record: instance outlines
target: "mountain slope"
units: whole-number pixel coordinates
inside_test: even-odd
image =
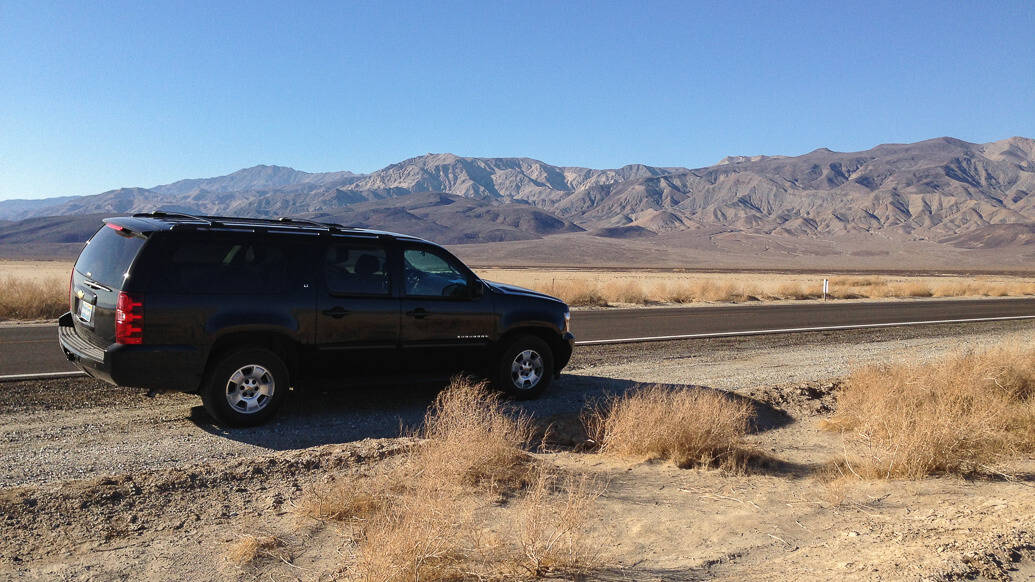
[[[339,186],[357,180],[363,177],[347,171],[326,173],[308,173],[281,166],[259,165],[237,171],[225,176],[210,178],[181,180],[170,184],[158,186],[148,189],[159,194],[172,195],[194,194],[202,192],[235,192],[269,190],[292,185]]]
[[[788,234],[831,233],[887,230],[902,233],[949,234],[993,224],[1035,222],[1035,160],[1033,139],[1017,138],[979,145],[948,138],[915,143],[882,145],[864,152],[840,153],[822,149],[794,158],[765,158],[734,161],[677,174],[626,181],[604,193],[578,192],[554,208],[560,216],[581,216],[576,222],[615,225],[636,224],[646,216],[664,212],[683,221],[770,233],[789,229]]]
[[[0,220],[33,216],[136,212],[160,209],[202,213],[262,216],[313,215],[335,216],[346,222],[402,230],[410,228],[452,241],[519,240],[578,228],[606,233],[663,233],[712,229],[790,237],[822,237],[877,233],[883,236],[940,241],[999,225],[1035,223],[1035,140],[1017,137],[979,145],[947,137],[910,144],[885,144],[862,152],[836,152],[822,148],[800,156],[730,156],[713,166],[691,170],[634,165],[604,170],[556,166],[529,158],[477,158],[435,153],[412,158],[363,176],[346,172],[313,174],[276,166],[258,166],[215,178],[181,181],[148,189],[129,188],[37,206],[20,201],[0,202]],[[998,232],[994,235],[955,240],[954,244],[998,244],[1012,236]],[[428,192],[449,194],[445,199],[420,198]]]

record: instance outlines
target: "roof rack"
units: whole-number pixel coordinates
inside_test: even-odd
[[[331,231],[358,230],[350,227],[345,227],[339,224],[315,221],[307,219],[287,217],[280,217],[275,220],[278,222],[289,223],[304,224],[326,228]]]
[[[153,211],[149,213],[139,213],[132,215],[135,217],[149,217],[153,218],[176,217],[185,218],[207,223],[211,226],[221,226],[220,222],[211,219],[211,217],[199,216],[185,213],[161,211]]]
[[[275,228],[281,225],[285,227],[293,226],[307,226],[322,229],[329,233],[362,233],[366,232],[377,236],[390,235],[397,236],[392,233],[387,233],[355,227],[345,226],[337,223],[321,222],[302,218],[282,217],[274,219],[270,218],[233,217],[206,215],[196,215],[185,213],[168,211],[155,211],[148,213],[137,213],[132,216],[140,218],[181,218],[200,222],[211,227],[239,227],[262,228]]]

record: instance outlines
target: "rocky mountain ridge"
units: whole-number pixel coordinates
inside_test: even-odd
[[[824,147],[800,156],[730,156],[713,166],[695,169],[632,165],[606,170],[557,166],[529,158],[478,158],[435,153],[412,158],[365,175],[342,172],[313,174],[276,166],[257,166],[217,178],[186,180],[146,189],[126,188],[95,195],[33,202],[0,201],[0,221],[55,215],[144,212],[156,209],[209,214],[265,216],[330,216],[354,225],[401,230],[425,230],[451,242],[517,240],[579,230],[622,236],[706,229],[716,229],[796,237],[822,237],[865,232],[970,245],[990,240],[1002,245],[1030,238],[1028,230],[1011,225],[1035,223],[1035,140],[1018,137],[983,144],[943,137],[910,144],[885,144],[862,152],[834,152]]]

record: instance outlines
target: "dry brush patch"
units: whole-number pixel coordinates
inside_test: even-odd
[[[934,474],[968,475],[997,472],[994,466],[1012,455],[1035,449],[1035,349],[1003,345],[986,351],[955,354],[932,362],[867,367],[855,372],[848,378],[837,399],[837,412],[825,424],[825,429],[842,431],[845,439],[845,458],[838,464],[843,472],[869,478],[919,478]]]
[[[588,411],[585,417],[588,432],[602,454],[646,460],[668,460],[680,467],[715,466],[727,469],[741,469],[746,461],[756,454],[744,442],[752,417],[752,408],[748,401],[707,389],[679,389],[652,384],[609,399]]]
[[[56,318],[68,310],[68,280],[50,279],[18,278],[13,276],[7,276],[0,279],[0,320],[4,319],[23,320]]]
[[[562,475],[543,466],[525,450],[533,431],[528,417],[509,414],[497,396],[484,386],[458,377],[436,400],[417,435],[424,440],[392,467],[360,478],[344,479],[310,494],[299,508],[304,515],[342,523],[349,549],[343,569],[352,579],[387,581],[420,580],[516,579],[537,577],[550,572],[574,573],[590,567],[596,558],[584,538],[586,518],[599,488],[585,477]]]
[[[575,306],[605,306],[611,304],[633,304],[730,302],[817,299],[822,297],[822,275],[812,275],[769,273],[705,273],[600,271],[479,269],[488,278],[526,287],[556,296]],[[1031,278],[1009,277],[918,276],[914,277],[871,275],[830,277],[829,299],[960,297],[998,297],[1035,295],[1035,282]]]
[[[226,546],[225,556],[229,561],[239,566],[248,565],[261,558],[270,558],[290,561],[290,555],[284,548],[285,544],[281,539],[274,536],[258,536],[247,534],[240,537]]]

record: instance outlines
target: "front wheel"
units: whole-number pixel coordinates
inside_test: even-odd
[[[204,383],[201,393],[206,411],[218,421],[230,426],[254,426],[264,422],[274,415],[286,396],[289,386],[288,369],[279,356],[271,351],[259,348],[245,348],[224,354],[213,366]]]
[[[553,354],[548,344],[539,337],[529,335],[516,338],[504,348],[494,379],[496,387],[514,399],[525,400],[537,398],[549,387],[553,377]]]

